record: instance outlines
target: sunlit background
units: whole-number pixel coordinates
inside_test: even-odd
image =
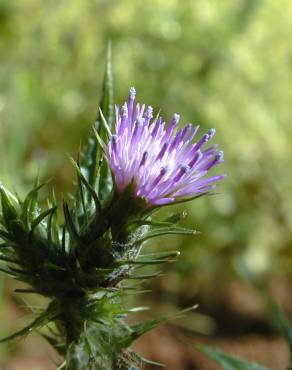
[[[45,2],[34,0],[0,0],[0,180],[21,195],[27,191],[38,171],[44,179],[51,177],[60,200],[62,192],[73,190],[73,172],[66,153],[75,156],[95,118],[103,74],[107,41],[112,41],[115,103],[124,103],[129,86],[136,86],[138,99],[151,105],[169,120],[174,112],[180,113],[182,122],[200,123],[202,133],[214,126],[217,131],[215,140],[225,152],[225,163],[215,171],[229,175],[221,183],[215,196],[202,198],[182,207],[188,213],[183,223],[200,231],[196,237],[178,238],[168,237],[152,244],[151,248],[180,249],[181,255],[178,261],[166,267],[163,275],[147,285],[154,291],[140,298],[153,306],[151,316],[158,312],[169,312],[198,303],[200,307],[172,328],[163,332],[170,353],[175,345],[174,332],[190,329],[196,333],[237,343],[244,339],[259,341],[259,362],[276,369],[285,369],[285,343],[278,339],[268,302],[275,300],[281,304],[287,315],[292,314],[291,285],[292,259],[292,65],[292,2],[288,0],[151,0],[143,1],[87,0],[49,0]],[[40,370],[56,368],[43,342],[35,336],[33,344],[1,345],[0,350],[0,368],[11,370]],[[11,293],[17,284],[1,276],[1,335],[22,325],[20,317],[27,313],[23,300]],[[182,365],[173,365],[174,360],[153,349],[151,355],[168,363],[167,369],[196,369]],[[283,353],[282,359],[260,353],[268,338],[276,342],[267,352]],[[140,347],[147,353],[147,342]]]

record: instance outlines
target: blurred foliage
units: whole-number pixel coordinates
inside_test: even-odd
[[[219,186],[219,194],[192,202],[184,207],[189,212],[184,225],[195,226],[202,233],[194,238],[165,238],[165,246],[181,248],[182,258],[170,267],[170,275],[160,281],[161,299],[180,304],[186,301],[194,301],[198,292],[211,302],[223,292],[233,276],[240,275],[267,278],[272,275],[291,274],[292,196],[291,190],[292,170],[291,124],[292,78],[291,58],[292,4],[290,0],[184,0],[151,0],[145,1],[85,0],[49,0],[41,3],[36,0],[0,0],[0,7],[0,169],[1,181],[19,190],[19,184],[25,187],[39,169],[43,178],[53,176],[53,182],[61,192],[72,188],[73,171],[64,153],[76,154],[80,141],[84,139],[95,118],[99,91],[101,84],[107,41],[112,40],[115,81],[115,102],[123,103],[130,85],[137,87],[139,100],[162,109],[162,114],[169,120],[175,111],[180,113],[184,122],[200,123],[203,131],[215,126],[217,130],[216,140],[225,151],[226,162],[219,170],[229,175]]]

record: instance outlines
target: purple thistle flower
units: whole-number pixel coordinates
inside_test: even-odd
[[[180,118],[178,114],[174,114],[173,118],[167,127],[161,116],[153,121],[152,108],[148,107],[145,111],[145,105],[134,104],[136,90],[131,87],[128,102],[123,105],[122,110],[116,106],[116,123],[115,128],[116,134],[111,136],[108,146],[107,153],[108,160],[118,191],[122,192],[133,179],[135,186],[135,195],[146,199],[150,204],[159,205],[173,202],[177,199],[183,199],[201,194],[211,190],[216,186],[216,182],[225,176],[219,175],[207,178],[205,176],[211,168],[223,161],[223,151],[218,151],[216,144],[204,150],[203,148],[215,134],[215,129],[211,129],[208,133],[202,136],[197,142],[192,142],[199,128],[190,124],[175,132]]]

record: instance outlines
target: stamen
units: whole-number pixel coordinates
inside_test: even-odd
[[[199,162],[203,156],[202,152],[200,151],[198,151],[195,155],[193,159],[188,163],[188,165],[191,169],[197,162]]]
[[[174,179],[174,183],[178,182],[188,171],[190,169],[189,166],[183,165],[182,165],[178,173],[175,177]]]
[[[166,167],[162,167],[159,174],[155,179],[153,182],[152,187],[153,188],[159,183],[166,173],[167,172],[167,168]]]
[[[157,154],[157,159],[162,159],[167,149],[168,145],[167,143],[164,143],[158,155]]]
[[[141,166],[145,165],[145,163],[148,157],[148,153],[149,152],[145,151],[142,156],[142,157],[139,167],[143,167]]]

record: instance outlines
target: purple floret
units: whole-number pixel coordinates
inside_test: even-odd
[[[218,151],[216,144],[204,150],[204,147],[216,132],[213,128],[196,142],[192,141],[200,127],[189,124],[182,129],[176,130],[180,117],[176,113],[168,126],[160,116],[154,121],[151,107],[145,109],[145,105],[134,104],[136,92],[132,86],[129,95],[128,102],[123,105],[122,109],[116,106],[116,114],[115,135],[111,136],[108,146],[107,156],[118,191],[122,192],[132,180],[134,180],[136,196],[146,199],[150,204],[159,205],[194,196],[210,191],[216,187],[216,182],[225,176],[219,175],[207,178],[205,177],[210,169],[223,161],[223,151]]]

